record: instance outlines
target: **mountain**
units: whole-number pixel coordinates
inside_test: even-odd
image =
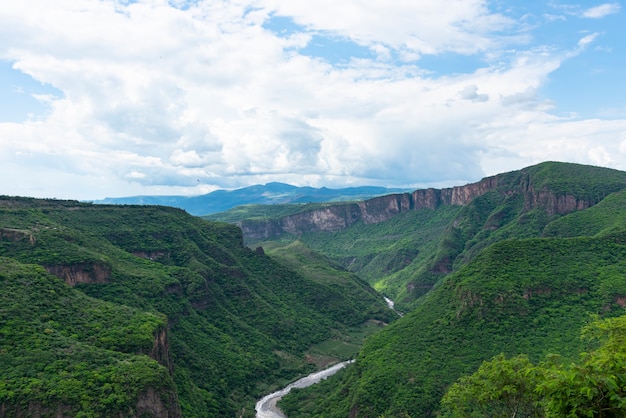
[[[280,406],[291,416],[368,417],[391,416],[437,416],[441,411],[440,400],[452,383],[461,377],[475,372],[482,363],[501,353],[508,357],[525,353],[533,362],[556,361],[568,364],[595,347],[580,338],[581,329],[595,317],[607,318],[623,315],[626,304],[626,209],[626,173],[603,168],[561,163],[544,163],[521,170],[492,177],[466,189],[465,197],[477,190],[484,191],[466,200],[457,200],[457,205],[440,198],[439,204],[416,212],[432,211],[428,217],[418,218],[427,231],[415,226],[407,231],[414,239],[407,239],[403,232],[409,223],[404,212],[374,226],[361,222],[359,235],[373,251],[383,247],[374,243],[384,235],[364,234],[366,227],[375,233],[383,230],[397,242],[405,240],[410,244],[396,249],[413,250],[416,258],[427,252],[429,261],[410,271],[414,276],[388,275],[387,282],[404,279],[415,286],[428,277],[428,288],[415,295],[409,313],[366,340],[353,366],[318,387],[296,391],[284,399]],[[341,236],[355,226],[337,231],[314,233],[315,239],[306,240],[307,232],[300,237],[313,248],[313,243],[331,242],[319,237],[329,235],[340,247],[351,240]],[[551,360],[550,354],[558,354],[562,360]],[[336,247],[332,252],[339,259]]]
[[[444,189],[429,189],[377,197],[360,202],[329,203],[294,206],[292,212],[282,216],[244,219],[233,217],[236,209],[220,214],[212,215],[212,219],[227,220],[241,226],[247,245],[264,245],[264,241],[288,241],[298,240],[357,274],[378,290],[397,302],[400,309],[409,310],[416,306],[420,297],[427,293],[439,280],[469,261],[490,244],[504,239],[539,237],[548,224],[564,215],[591,207],[612,193],[626,188],[626,173],[606,168],[564,163],[548,162],[516,171],[488,177],[476,183]],[[272,214],[270,205],[265,211]]]
[[[265,185],[256,185],[234,190],[217,190],[207,194],[198,196],[143,196],[108,198],[92,202],[97,204],[158,205],[170,206],[180,208],[194,215],[206,215],[218,212],[223,212],[236,206],[252,204],[274,204],[320,202],[354,200],[361,200],[376,196],[399,192],[406,190],[371,186],[354,187],[337,189],[304,187],[298,187],[282,183],[273,182]]]
[[[396,318],[383,299],[363,281],[318,258],[315,263],[326,272],[325,278],[301,274],[262,252],[245,247],[240,229],[232,225],[204,221],[179,209],[160,206],[97,205],[73,201],[43,200],[2,196],[0,200],[0,410],[0,416],[146,416],[175,417],[254,416],[254,401],[265,393],[326,362],[344,359],[344,354],[330,354],[322,349],[324,342],[345,339],[354,332],[362,333],[367,320],[389,322]]]
[[[332,378],[311,388],[293,391],[280,405],[290,416],[367,417],[394,416],[436,416],[443,412],[440,401],[453,383],[475,372],[483,362],[503,353],[507,357],[524,354],[533,362],[570,364],[597,347],[580,338],[580,330],[591,320],[623,316],[626,305],[626,172],[569,163],[546,162],[463,186],[393,194],[355,202],[252,206],[234,208],[222,215],[238,225],[206,221],[178,209],[160,206],[98,205],[68,201],[0,197],[0,391],[0,416],[102,414],[105,409],[121,416],[253,416],[253,399],[327,362],[356,356],[356,362]],[[405,315],[397,320],[370,285],[395,300]],[[355,337],[368,329],[372,332],[362,345]],[[616,341],[626,341],[624,326],[613,331],[624,335]]]

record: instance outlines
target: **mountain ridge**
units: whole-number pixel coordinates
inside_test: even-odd
[[[344,229],[357,222],[368,224],[383,222],[401,213],[412,210],[435,209],[442,205],[464,206],[478,197],[492,191],[508,194],[521,193],[524,197],[524,207],[526,211],[538,206],[546,207],[549,215],[570,213],[575,210],[581,210],[593,205],[606,196],[607,192],[615,191],[626,185],[616,186],[595,194],[580,194],[564,191],[554,191],[543,183],[537,190],[529,178],[535,172],[540,172],[541,168],[557,165],[580,168],[591,171],[619,172],[605,168],[579,165],[568,163],[546,162],[519,170],[486,177],[477,182],[464,185],[440,189],[431,188],[419,189],[409,193],[384,195],[357,202],[327,204],[322,207],[302,211],[274,219],[241,220],[235,223],[243,230],[246,241],[252,242],[277,238],[284,234],[295,235],[312,232],[334,232]]]
[[[361,417],[397,416],[440,416],[440,399],[454,381],[475,371],[481,363],[501,354],[506,356],[527,355],[533,362],[557,360],[559,355],[565,365],[590,349],[580,337],[580,329],[594,317],[605,318],[623,315],[626,297],[626,231],[624,212],[626,172],[562,163],[545,163],[500,176],[498,185],[461,207],[441,206],[412,213],[406,212],[378,225],[351,226],[345,232],[302,234],[301,241],[320,247],[333,245],[332,254],[360,258],[366,267],[375,259],[380,267],[385,250],[391,256],[403,251],[415,260],[389,276],[376,288],[390,291],[394,280],[402,286],[424,287],[425,291],[418,293],[404,316],[368,339],[352,367],[319,387],[298,391],[284,398],[281,407],[290,416],[338,416]],[[406,239],[420,228],[411,229],[410,221],[418,220],[423,224],[441,218],[433,240],[424,234]],[[352,250],[356,238],[367,234],[371,238],[361,254]],[[405,244],[388,249],[374,244],[385,236],[393,237],[394,245],[406,238]],[[382,276],[379,268],[371,273],[374,278]],[[623,416],[623,406],[615,416]],[[392,222],[404,229],[392,227]]]
[[[222,212],[240,205],[251,204],[275,204],[321,202],[348,200],[357,200],[366,199],[375,196],[407,190],[399,188],[389,188],[374,186],[363,186],[334,189],[325,187],[317,188],[307,186],[301,187],[279,182],[271,182],[264,185],[255,185],[233,190],[217,190],[200,196],[156,196],[155,195],[120,197],[115,198],[109,197],[91,202],[97,204],[157,205],[177,207],[185,210],[193,215],[208,215],[213,213]]]

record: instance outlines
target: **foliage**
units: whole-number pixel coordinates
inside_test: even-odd
[[[566,367],[552,368],[551,373],[539,387],[539,392],[545,397],[546,407],[546,415],[550,417],[626,417],[626,316],[594,322],[585,328],[584,335],[598,340],[602,343],[599,348],[582,354],[580,363],[574,363]]]
[[[477,371],[470,375],[462,377],[450,387],[442,399],[444,416],[457,417],[521,416],[552,417],[626,417],[626,320],[626,316],[593,321],[584,328],[583,335],[600,342],[599,346],[589,352],[582,353],[579,362],[566,365],[551,358],[538,366],[533,365],[526,356],[522,355],[507,359],[501,354],[483,363]]]
[[[156,366],[174,371],[172,377],[158,378],[158,382],[174,382],[183,416],[215,416],[252,415],[254,401],[264,393],[315,367],[306,362],[305,352],[312,346],[347,332],[353,326],[370,318],[391,319],[385,302],[355,276],[325,267],[322,258],[316,262],[317,268],[325,273],[323,281],[312,275],[302,275],[259,251],[255,252],[244,246],[240,229],[229,224],[208,222],[173,208],[149,206],[106,206],[75,202],[3,197],[0,201],[0,258],[42,267],[75,285],[73,290],[56,279],[62,288],[108,302],[83,307],[99,318],[106,318],[113,311],[116,321],[104,319],[86,330],[73,328],[68,334],[97,341],[102,349],[126,353],[146,353],[152,349],[156,330],[132,318],[157,318],[161,327],[167,327],[169,349],[159,359],[165,368],[150,360]],[[37,377],[44,381],[56,382],[57,374],[64,369],[62,361],[48,371],[44,366]],[[84,367],[90,373],[97,369],[98,354],[83,357]],[[12,373],[27,373],[17,366],[15,352],[10,352]],[[61,306],[64,300],[57,291],[46,299]],[[71,315],[64,315],[53,320],[65,327]],[[47,403],[52,408],[63,401],[53,397]],[[89,377],[81,374],[75,380],[86,385]],[[79,405],[74,397],[66,401],[71,409]],[[152,386],[148,381],[137,384],[137,390]],[[18,409],[18,399],[12,397],[6,401]],[[24,310],[28,303],[20,301],[18,308]],[[17,313],[11,310],[8,314],[11,321]],[[31,397],[24,397],[24,402],[37,401]]]
[[[575,358],[584,348],[577,331],[591,313],[613,316],[623,311],[618,298],[603,291],[603,279],[610,280],[612,276],[600,273],[613,267],[626,257],[626,246],[612,236],[594,238],[506,240],[486,248],[468,264],[448,276],[425,297],[415,309],[368,339],[357,357],[355,364],[348,369],[342,380],[334,379],[323,396],[314,388],[302,390],[297,396],[319,398],[312,410],[302,410],[287,397],[285,405],[294,405],[293,409],[285,409],[289,416],[342,416],[347,411],[354,411],[360,416],[368,417],[405,415],[425,417],[438,414],[440,400],[449,385],[462,376],[476,370],[482,362],[500,353],[506,356],[527,355],[530,361],[538,361],[550,353],[559,353],[566,359]]]
[[[167,369],[146,356],[153,348],[154,334],[165,327],[165,318],[159,314],[142,312],[131,308],[93,299],[69,287],[37,266],[23,264],[0,256],[0,409],[11,415],[32,408],[43,410],[64,410],[67,415],[81,413],[85,416],[107,416],[135,409],[139,397],[148,387],[156,391],[166,404],[173,395],[174,386]]]
[[[519,416],[526,417],[538,417],[543,416],[543,409],[540,403],[540,397],[536,390],[538,385],[544,378],[545,371],[533,365],[525,355],[520,355],[507,359],[501,354],[488,361],[484,362],[475,373],[462,377],[450,387],[442,399],[442,404],[444,411],[444,416],[455,417],[488,417],[492,416],[513,417]]]

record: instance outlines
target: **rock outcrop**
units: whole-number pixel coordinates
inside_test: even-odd
[[[80,263],[82,264],[68,265],[50,265],[44,266],[47,271],[57,277],[63,280],[70,286],[75,286],[76,284],[89,283],[96,283],[100,284],[109,282],[111,271],[111,267],[102,263]]]
[[[170,359],[169,345],[168,332],[167,328],[163,327],[158,330],[155,334],[154,343],[152,348],[148,356],[167,368],[170,372],[171,375],[173,372]]]
[[[415,191],[411,193],[393,194],[377,197],[360,202],[354,202],[343,204],[330,204],[324,207],[265,221],[255,220],[245,220],[238,224],[242,230],[246,240],[255,241],[274,238],[284,234],[298,235],[303,233],[320,231],[327,232],[335,232],[346,228],[357,222],[362,222],[366,224],[373,224],[386,221],[399,214],[410,210],[435,209],[442,205],[466,205],[477,197],[497,188],[497,177],[488,177],[476,183],[456,187],[441,189],[432,188]]]
[[[487,177],[478,182],[456,187],[437,189],[432,188],[416,190],[411,193],[385,195],[360,202],[353,202],[342,204],[328,204],[327,206],[285,216],[277,219],[261,220],[245,220],[238,223],[247,242],[252,242],[276,238],[284,234],[298,235],[310,232],[335,232],[346,228],[357,222],[372,224],[386,221],[399,214],[410,210],[435,209],[443,205],[452,205],[465,206],[477,198],[489,192],[496,192],[506,196],[517,194],[523,195],[525,211],[542,206],[548,215],[562,215],[578,210],[585,209],[597,203],[605,197],[606,193],[599,195],[594,198],[580,198],[571,193],[558,193],[545,186],[536,186],[530,173],[522,171]]]
[[[129,411],[128,417],[147,417],[170,418],[182,418],[182,414],[179,405],[177,396],[175,391],[160,393],[152,388],[149,388],[140,394],[137,400],[135,411]]]

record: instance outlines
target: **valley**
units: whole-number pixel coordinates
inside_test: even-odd
[[[391,194],[354,202],[323,202],[289,205],[247,205],[202,218],[168,206],[114,205],[2,196],[0,206],[0,416],[153,416],[172,417],[255,416],[255,402],[301,377],[343,361],[354,360],[353,364],[314,386],[293,389],[277,403],[289,417],[465,416],[444,400],[469,396],[471,376],[491,366],[500,371],[513,364],[552,377],[536,381],[540,417],[574,400],[557,401],[567,386],[556,378],[571,373],[568,363],[605,370],[593,361],[609,357],[607,348],[626,338],[620,323],[626,302],[626,173],[600,167],[548,162],[462,186]],[[602,363],[616,375],[626,375],[618,358]]]

